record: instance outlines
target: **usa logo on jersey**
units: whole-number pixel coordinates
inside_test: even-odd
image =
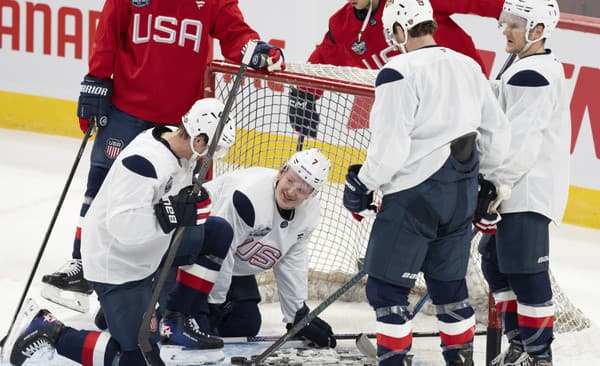
[[[109,138],[106,143],[105,153],[106,155],[109,159],[115,159],[124,147],[125,143],[121,140],[110,138]]]

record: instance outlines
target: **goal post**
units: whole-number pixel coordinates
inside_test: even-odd
[[[231,112],[236,124],[237,134],[236,141],[225,158],[215,164],[213,174],[217,176],[236,169],[253,166],[278,168],[296,151],[298,136],[289,122],[288,113],[290,88],[300,88],[321,96],[315,103],[320,119],[316,138],[307,137],[304,141],[304,148],[317,147],[332,161],[328,182],[318,194],[321,202],[321,224],[311,237],[309,257],[309,298],[323,300],[357,272],[357,267],[364,255],[373,220],[369,217],[358,224],[342,205],[343,187],[347,166],[364,161],[371,134],[368,128],[369,115],[373,100],[376,70],[289,62],[285,71],[269,73],[249,69]],[[476,247],[482,235],[478,234],[473,239],[467,279],[471,303],[476,310],[478,324],[487,324],[489,306],[487,285],[480,268],[480,257]],[[591,322],[570,302],[551,275],[556,310],[555,327],[556,332],[569,332],[588,328]],[[223,100],[228,94],[239,65],[223,61],[214,61],[209,64],[205,80],[205,95]],[[263,301],[277,301],[277,293],[272,276],[272,271],[257,276]],[[364,287],[356,286],[342,297],[342,301],[366,301]],[[411,302],[415,302],[426,293],[424,279],[419,276]],[[423,308],[422,313],[433,315],[433,306]]]

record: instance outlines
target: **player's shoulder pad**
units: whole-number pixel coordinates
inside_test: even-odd
[[[142,176],[150,178],[157,178],[157,173],[155,168],[153,164],[144,157],[137,155],[132,155],[127,157],[122,160],[123,165],[131,171]]]
[[[248,197],[243,193],[238,190],[236,190],[233,195],[233,203],[236,210],[238,214],[242,219],[248,226],[253,227],[255,223],[255,211],[252,203]]]
[[[521,70],[510,77],[507,84],[512,86],[531,87],[540,87],[549,85],[549,81],[541,74],[536,71],[532,70]]]
[[[400,72],[394,69],[388,68],[384,68],[382,69],[381,69],[377,76],[375,85],[376,87],[386,83],[402,80],[404,77]]]

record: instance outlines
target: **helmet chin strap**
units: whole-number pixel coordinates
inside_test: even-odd
[[[190,160],[197,160],[202,157],[206,155],[208,149],[205,149],[204,152],[200,153],[197,152],[194,147],[194,141],[195,137],[190,137],[189,142],[189,143],[192,153]]]

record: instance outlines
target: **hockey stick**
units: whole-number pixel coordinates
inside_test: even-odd
[[[497,80],[501,80],[500,79],[503,74],[512,64],[515,60],[517,55],[516,53],[511,53],[507,58],[499,71],[495,79]]]
[[[58,216],[61,209],[67,193],[70,187],[73,178],[86,146],[87,142],[95,129],[95,117],[93,123],[90,123],[88,128],[81,142],[78,152],[74,161],[66,182],[59,199],[39,250],[36,259],[32,268],[14,315],[7,334],[0,342],[0,346],[3,347],[7,337],[11,332],[16,320],[25,300],[34,276],[37,271],[40,262],[48,242]]]
[[[141,323],[138,333],[138,344],[148,365],[165,366],[164,362],[161,360],[156,348],[152,345],[150,330],[150,324],[160,294],[164,286],[171,267],[173,263],[184,234],[185,227],[178,227],[173,237],[172,242],[169,248],[158,278],[155,282],[151,298],[148,304]],[[198,174],[199,179],[204,179],[208,171],[226,122],[228,118],[244,75],[253,55],[256,45],[255,41],[248,44],[248,45],[228,96],[218,124],[210,143],[202,165]],[[195,194],[200,190],[202,181],[194,180],[192,193]]]
[[[306,326],[322,312],[364,277],[367,273],[360,271],[331,295],[291,328],[260,355],[254,356],[249,360],[245,357],[241,356],[235,356],[231,358],[231,363],[239,365],[252,366],[258,365],[280,348],[281,346]]]

